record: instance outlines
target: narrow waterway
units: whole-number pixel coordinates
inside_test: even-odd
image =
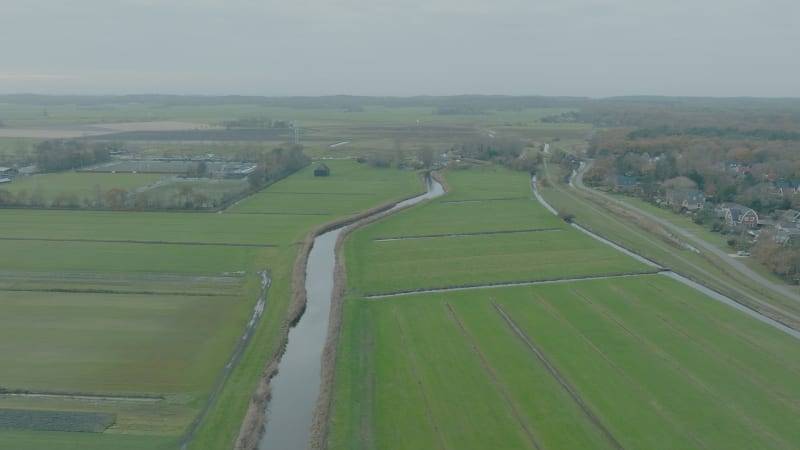
[[[334,285],[335,249],[336,242],[344,226],[318,236],[309,255],[306,270],[306,286],[307,301],[305,311],[296,326],[289,331],[287,349],[280,362],[278,374],[271,380],[272,396],[267,408],[267,421],[263,435],[258,446],[259,450],[301,450],[307,447],[316,402],[320,386],[321,357],[328,331],[330,304]],[[387,211],[379,214],[386,215],[419,202],[442,195],[444,191],[442,185],[428,177],[426,193],[398,203]]]

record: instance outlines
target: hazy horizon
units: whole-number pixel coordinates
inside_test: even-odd
[[[41,94],[108,95],[145,94],[297,96],[342,95],[399,96],[432,95],[529,95],[603,98],[617,96],[758,97],[800,97],[800,85],[795,80],[800,61],[793,57],[800,33],[793,20],[800,15],[800,5],[785,0],[677,1],[644,4],[633,0],[571,0],[534,3],[521,0],[501,0],[491,4],[474,0],[427,0],[400,4],[383,0],[307,0],[299,2],[188,0],[120,0],[113,5],[97,0],[60,1],[32,0],[4,5],[0,25],[0,38],[7,44],[0,67],[0,94],[28,93]]]

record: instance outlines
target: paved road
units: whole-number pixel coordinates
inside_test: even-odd
[[[583,163],[580,168],[573,176],[575,187],[589,192],[611,202],[618,204],[626,208],[631,209],[644,216],[677,235],[689,241],[700,250],[711,253],[749,279],[800,304],[800,295],[785,286],[772,282],[754,271],[737,259],[731,257],[725,252],[715,246],[660,217],[614,197],[587,187],[583,181],[583,175],[592,166],[592,160],[588,163]]]

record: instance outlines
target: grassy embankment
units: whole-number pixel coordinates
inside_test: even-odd
[[[562,178],[556,166],[547,165],[551,172],[548,186],[542,187],[541,192],[545,199],[557,208],[575,215],[575,221],[589,229],[658,263],[690,278],[702,282],[711,288],[769,316],[795,326],[800,326],[800,306],[795,302],[759,285],[748,278],[740,276],[735,270],[707,252],[699,254],[680,246],[667,231],[634,213],[626,212],[619,206],[609,205],[601,199],[574,190],[562,184],[551,182]],[[703,238],[708,238],[694,225],[681,224],[687,231],[694,232]],[[720,245],[719,239],[712,237],[711,242]],[[661,216],[669,216],[668,212],[658,211]]]
[[[669,279],[655,274],[630,278],[587,281],[548,285],[424,294],[374,300],[351,297],[345,302],[328,448],[694,448],[790,448],[800,437],[791,419],[800,407],[796,377],[798,349],[793,339]],[[357,232],[346,246],[350,291],[367,291],[373,282],[360,274],[383,262],[378,254],[362,253],[361,247],[386,243],[370,240],[375,236],[434,234],[440,230],[457,232],[473,221],[489,224],[498,211],[489,205],[510,200],[468,203],[445,203],[454,199],[517,197],[528,187],[526,179],[498,173],[496,178],[469,171],[446,174],[453,192],[442,199],[386,219]],[[457,278],[444,266],[429,265],[432,276],[406,275],[402,289],[410,290],[436,279],[442,286]],[[559,255],[543,244],[542,257],[569,274],[574,254]],[[459,205],[486,206],[486,214],[433,214],[427,210]],[[472,256],[486,260],[487,273],[508,247],[494,253],[483,247]],[[558,225],[541,210],[541,223],[529,216],[529,227]],[[425,241],[452,240],[437,253],[466,245],[455,238],[440,237]],[[419,258],[418,251],[395,255],[397,265]],[[584,246],[587,257],[596,257],[591,246]],[[546,236],[576,233],[568,228]],[[475,279],[490,278],[472,269]],[[531,237],[521,233],[515,235],[520,242]],[[498,217],[498,223],[508,223],[508,217]],[[514,208],[521,217],[530,213]],[[623,259],[615,267],[626,267]],[[528,208],[540,210],[534,202]]]
[[[57,411],[102,412],[116,414],[116,422],[102,434],[21,431],[0,431],[0,448],[174,448],[188,425],[203,407],[211,388],[250,317],[259,289],[256,271],[269,268],[273,279],[264,316],[242,360],[217,398],[193,443],[194,448],[230,448],[253,388],[268,357],[274,351],[291,292],[291,274],[298,241],[314,226],[421,190],[414,172],[373,170],[350,161],[331,161],[332,176],[324,180],[311,177],[312,166],[270,188],[290,192],[328,192],[323,201],[299,194],[292,207],[309,214],[287,214],[275,209],[268,196],[259,196],[242,203],[248,214],[234,208],[222,214],[205,214],[8,210],[0,211],[0,247],[7,256],[0,265],[0,315],[2,323],[0,388],[17,391],[156,397],[154,401],[122,398],[101,401],[64,397],[0,397],[0,408]],[[368,195],[335,194],[346,189],[363,189]]]

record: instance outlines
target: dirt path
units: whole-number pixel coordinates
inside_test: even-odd
[[[510,328],[528,348],[544,366],[550,374],[567,393],[583,412],[590,421],[603,435],[611,446],[618,450],[624,450],[624,447],[620,443],[584,401],[580,395],[566,380],[560,373],[556,367],[549,361],[538,347],[533,342],[516,324],[504,310],[498,305],[494,299],[490,299],[491,303],[497,312]]]

